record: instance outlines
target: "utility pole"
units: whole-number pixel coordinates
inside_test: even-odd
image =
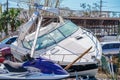
[[[8,33],[8,17],[7,19],[6,30],[7,35]],[[8,15],[8,0],[7,0],[6,5],[6,11]]]
[[[29,18],[32,14],[32,8],[33,10],[32,5],[34,5],[34,0],[29,0]]]
[[[7,3],[6,8],[7,14],[8,12],[8,0],[7,0],[6,5]]]
[[[57,0],[55,6],[56,9],[59,5],[60,4],[59,0]]]
[[[49,1],[51,0],[45,0],[44,6],[49,6]]]
[[[99,15],[101,18],[102,14],[102,5],[103,1],[101,0],[100,1],[100,15]]]
[[[0,15],[2,12],[2,4],[0,4]]]

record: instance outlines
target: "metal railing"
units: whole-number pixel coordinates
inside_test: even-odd
[[[113,18],[120,18],[120,12],[108,11],[103,11],[101,12],[101,16],[100,15],[100,11],[91,11],[87,12],[78,10],[70,10],[64,9],[60,9],[60,15],[64,17],[102,17]],[[51,13],[47,13],[44,15],[49,16],[55,16],[55,15]]]

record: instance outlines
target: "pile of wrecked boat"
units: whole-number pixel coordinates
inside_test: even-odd
[[[28,71],[18,72],[11,71],[3,64],[1,64],[0,69],[0,78],[7,79],[5,78],[18,79],[58,79],[65,78],[71,76],[75,76],[76,74],[82,76],[86,75],[89,76],[95,76],[97,72],[98,68],[98,65],[102,55],[101,45],[100,44],[96,37],[89,31],[83,28],[76,25],[72,22],[70,20],[66,20],[62,18],[59,14],[59,10],[55,8],[45,7],[44,7],[40,5],[36,5],[36,10],[33,14],[28,22],[21,26],[21,30],[17,39],[10,47],[11,48],[11,52],[16,59],[21,62],[23,62],[26,60],[28,60],[26,56],[28,54],[29,54],[31,58],[35,58],[36,59],[40,57],[43,57],[53,61],[53,64],[58,64],[64,69],[69,73],[65,74],[60,74],[60,75],[52,73],[48,74],[37,71],[32,67],[31,69],[32,71],[26,70]],[[50,12],[56,14],[54,15],[58,16],[59,21],[58,22],[53,20],[53,23],[52,21],[48,24],[43,26],[44,23],[41,23],[45,20],[42,15],[42,11]],[[36,24],[37,20],[38,22],[35,31],[31,31],[31,34],[30,31],[32,28],[33,24]],[[49,64],[42,64],[44,65],[48,65]],[[27,66],[30,67],[32,66]],[[44,63],[44,59],[43,62]]]

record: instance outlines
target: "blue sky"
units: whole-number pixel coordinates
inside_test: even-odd
[[[82,10],[84,9],[80,7],[80,4],[83,3],[90,4],[92,7],[94,2],[95,3],[99,4],[100,0],[63,0],[61,6],[62,7],[69,7],[70,9],[77,10]],[[120,12],[120,0],[103,0],[103,5],[102,10],[107,11],[116,11]],[[13,1],[17,1],[15,0],[10,0],[9,3],[9,7],[13,7],[16,6],[17,8],[17,4]],[[0,0],[0,3],[5,3],[6,0]],[[24,5],[19,5],[22,6]],[[25,7],[26,7],[26,6],[25,5]]]
[[[77,9],[81,10],[84,9],[80,7],[80,3],[83,3],[90,4],[92,7],[94,2],[95,3],[99,4],[100,0],[65,0],[63,1],[61,6],[65,6],[64,7],[66,6],[72,9],[79,10]],[[103,2],[103,9],[102,7],[103,10],[114,11],[119,11],[120,13],[120,0],[102,0]]]

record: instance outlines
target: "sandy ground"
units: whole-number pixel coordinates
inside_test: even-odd
[[[120,80],[120,68],[118,68],[118,73],[113,75],[115,76],[114,77],[108,73],[107,73],[104,71],[100,69],[99,70],[95,77],[98,79],[96,80]]]
[[[100,69],[99,69],[97,74],[96,74],[95,78],[85,79],[78,79],[81,80],[120,80],[120,67],[118,73],[117,77],[114,78],[109,74]],[[77,80],[74,78],[68,78],[66,79],[62,79],[65,80]]]

